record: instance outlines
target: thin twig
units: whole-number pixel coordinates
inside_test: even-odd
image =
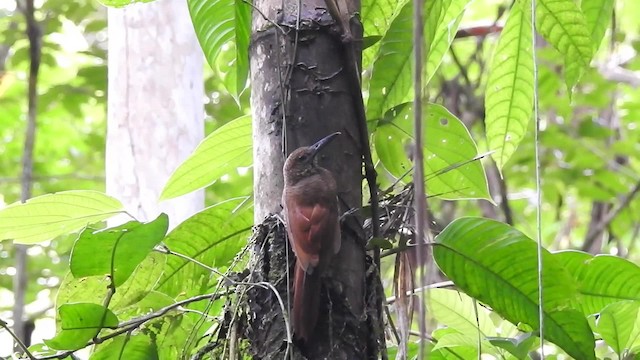
[[[427,290],[439,288],[450,288],[455,286],[455,284],[451,281],[442,281],[444,282],[439,282],[413,289],[414,290],[408,290],[406,293],[407,296],[409,296],[420,293]],[[395,296],[391,296],[386,299],[386,303],[390,304],[394,303],[397,299]]]
[[[423,58],[424,31],[423,16],[423,0],[413,0],[413,21],[414,71],[413,75],[414,95],[413,105],[414,117],[414,160],[415,222],[415,237],[417,244],[417,253],[418,275],[420,285],[425,287],[424,251],[426,204],[425,196],[426,192],[425,188],[424,165],[422,117],[422,107],[423,89],[422,80]],[[419,335],[421,339],[426,338],[426,325],[425,308],[423,298],[419,293],[419,319],[418,323],[419,329]],[[423,341],[420,341],[418,358],[425,359],[425,345]]]
[[[11,329],[4,320],[0,319],[0,327],[4,328],[16,342],[18,345],[31,360],[36,360],[36,359],[32,353],[28,350],[28,348],[22,341]]]
[[[538,310],[539,324],[540,346],[539,348],[542,359],[544,359],[544,314],[543,261],[542,228],[542,213],[541,204],[542,206],[541,167],[539,142],[540,126],[538,104],[538,73],[536,51],[536,35],[536,0],[531,0],[531,4],[530,8],[531,14],[531,48],[533,71],[533,115],[535,123],[534,138],[535,166],[536,190],[536,233],[537,247],[538,293]]]

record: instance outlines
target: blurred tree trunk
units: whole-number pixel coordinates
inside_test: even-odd
[[[320,164],[333,172],[338,184],[340,212],[362,207],[362,182],[361,145],[353,103],[343,45],[323,0],[282,1],[278,0],[259,0],[254,2],[255,9],[252,21],[252,39],[250,51],[253,125],[255,223],[259,225],[253,255],[254,272],[251,281],[267,281],[275,285],[290,312],[293,256],[281,226],[272,218],[265,221],[267,215],[281,212],[280,200],[283,187],[282,167],[286,156],[298,147],[309,145],[332,132],[339,131],[343,134],[328,146],[319,157]],[[295,343],[288,349],[285,342],[287,338],[280,306],[272,291],[254,288],[249,293],[249,325],[247,335],[251,343],[251,354],[258,359],[282,359],[287,352],[295,359],[362,359],[375,357],[377,353],[376,333],[370,326],[368,298],[372,288],[365,274],[370,263],[366,261],[365,250],[366,239],[362,227],[362,219],[348,216],[342,225],[342,247],[323,283],[320,302],[320,318],[312,341],[304,346]],[[362,38],[359,23],[353,30],[356,38]],[[350,13],[359,11],[359,3],[353,1]]]
[[[162,0],[146,4],[134,4],[122,9],[108,8],[109,61],[108,120],[106,151],[106,184],[108,193],[123,201],[127,210],[140,220],[152,220],[161,212],[168,213],[172,227],[201,209],[204,204],[204,192],[198,191],[158,205],[158,197],[167,179],[174,170],[190,153],[203,137],[204,128],[203,121],[203,57],[193,29],[186,3],[178,1]]]

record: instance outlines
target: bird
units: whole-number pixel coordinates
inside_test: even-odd
[[[335,132],[321,139],[313,145],[296,149],[288,156],[283,167],[284,181],[282,200],[288,237],[296,259],[294,274],[293,293],[292,325],[295,338],[305,343],[310,341],[318,319],[321,277],[331,263],[333,256],[339,252],[341,245],[341,233],[338,212],[337,188],[335,179],[330,171],[318,165],[316,155],[341,133]]]

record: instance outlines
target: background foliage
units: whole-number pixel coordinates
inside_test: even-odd
[[[530,1],[438,0],[426,2],[424,36],[428,51],[423,79],[430,104],[425,110],[425,178],[435,242],[433,258],[444,275],[454,282],[456,289],[434,289],[426,295],[427,313],[440,325],[429,334],[429,350],[435,358],[475,358],[479,352],[507,359],[525,359],[539,346],[538,293],[536,198],[533,105],[537,98],[542,189],[541,216],[545,340],[553,342],[550,359],[565,353],[577,359],[633,356],[640,348],[640,273],[636,243],[640,228],[639,170],[640,165],[638,24],[639,2],[630,0],[537,0],[537,69],[533,63]],[[250,6],[235,0],[188,0],[195,28],[209,65],[205,82],[208,137],[168,182],[162,197],[169,198],[206,186],[208,207],[167,234],[163,217],[146,224],[135,221],[103,231],[100,221],[120,210],[117,199],[104,198],[104,173],[106,66],[106,9],[94,1],[45,0],[36,11],[44,27],[42,67],[39,85],[39,122],[35,152],[35,196],[68,190],[85,190],[60,194],[47,212],[76,220],[87,215],[81,208],[98,201],[91,221],[76,222],[57,232],[46,228],[37,206],[46,196],[0,210],[0,238],[30,243],[28,315],[37,322],[33,352],[40,356],[84,347],[97,334],[114,337],[96,348],[92,358],[163,358],[195,353],[224,328],[223,308],[234,304],[235,272],[245,268],[244,248],[251,224],[251,151],[246,52]],[[388,189],[386,204],[410,202],[405,186],[411,181],[412,57],[411,2],[403,0],[363,0],[361,17],[369,47],[363,53],[363,86],[374,153],[382,189]],[[25,113],[28,55],[24,19],[12,2],[1,2],[0,7],[0,198],[5,205],[18,201]],[[385,283],[397,326],[401,311],[413,311],[393,288],[405,280],[397,270],[401,266],[416,267],[404,254],[416,255],[405,239],[414,229],[406,213],[400,227],[385,234],[391,249],[384,258]],[[0,242],[1,319],[9,319],[12,275],[12,241]],[[147,242],[130,257],[118,256],[131,232]],[[388,337],[391,356],[398,350],[398,338]],[[410,356],[417,353],[414,336],[407,347]],[[52,317],[57,315],[58,329],[54,338]],[[88,258],[87,253],[98,252],[104,256]]]

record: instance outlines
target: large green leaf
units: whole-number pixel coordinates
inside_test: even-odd
[[[534,90],[533,61],[530,51],[531,45],[531,23],[530,12],[524,11],[516,4],[512,9],[501,35],[490,68],[485,99],[486,116],[485,120],[487,141],[490,149],[495,151],[492,155],[500,170],[516,150],[527,130],[527,126],[532,115]]]
[[[128,316],[122,316],[124,309],[136,305],[141,312],[147,312],[152,308],[156,308],[146,298],[155,286],[163,271],[166,260],[166,255],[155,252],[151,252],[140,264],[126,281],[118,287],[116,292],[112,296],[108,308],[126,321]],[[79,278],[74,277],[72,273],[68,273],[64,278],[57,293],[56,304],[60,305],[65,303],[80,302],[103,304],[109,290],[110,280],[104,276],[91,276]],[[144,298],[145,303],[138,305]]]
[[[460,218],[448,225],[436,238],[434,257],[439,268],[463,291],[488,305],[496,312],[514,324],[526,323],[535,329],[539,328],[538,307],[538,281],[537,248],[536,243],[517,230],[505,224],[492,220],[481,218]],[[570,275],[548,251],[543,250],[542,258],[544,298],[544,338],[559,346],[576,359],[595,359],[593,335],[585,317],[577,311],[571,308],[571,300],[578,295],[577,287]]]
[[[121,336],[108,343],[104,344],[98,346],[96,351],[91,355],[90,360],[154,360],[158,359],[158,351],[155,343],[149,336],[138,333],[130,336]]]
[[[188,5],[196,34],[209,65],[214,68],[218,56],[224,45],[231,41],[235,42],[237,55],[236,68],[237,91],[241,92],[246,84],[248,68],[248,48],[250,32],[250,9],[249,5],[237,0],[187,0]]]
[[[584,71],[588,67],[593,55],[593,46],[590,33],[584,16],[574,0],[538,0],[536,8],[536,28],[554,48],[564,56],[566,83],[568,90],[572,91],[573,87],[578,82]],[[527,11],[531,0],[520,2],[527,5],[522,11]]]
[[[371,121],[379,120],[386,111],[397,105],[411,100],[412,96],[409,92],[412,86],[412,56],[413,49],[412,34],[412,2],[407,2],[394,19],[381,40],[380,47],[373,66],[369,89],[369,98],[367,104],[367,119]],[[437,69],[445,52],[449,48],[457,30],[460,18],[470,0],[436,0],[427,2],[425,9],[425,43],[429,50],[425,59],[427,66],[425,71],[429,79]],[[435,26],[435,30],[431,29]]]
[[[581,3],[581,7],[586,19],[586,23],[590,33],[594,46],[595,51],[601,43],[606,31],[606,29],[612,18],[615,1],[613,0],[583,0]]]
[[[458,199],[479,198],[490,199],[485,173],[481,163],[475,159],[478,155],[475,143],[463,123],[443,107],[436,104],[430,104],[423,108],[425,138],[424,143],[424,160],[426,183],[428,194],[446,199]],[[408,175],[412,163],[407,154],[407,150],[413,141],[413,113],[411,104],[404,104],[391,110],[390,121],[378,127],[375,132],[374,137],[376,152],[385,168],[393,175],[398,178]]]
[[[629,261],[615,256],[605,255],[594,256],[587,253],[576,251],[561,251],[553,255],[566,268],[577,283],[580,296],[575,302],[577,307],[581,309],[585,315],[598,313],[607,305],[616,302],[626,300],[633,300],[640,301],[640,267]]]
[[[162,191],[160,198],[164,200],[180,196],[212,184],[222,176],[235,171],[240,167],[246,167],[252,165],[251,116],[242,116],[224,125],[205,138],[194,151],[173,173]]]
[[[471,298],[465,294],[454,290],[444,289],[430,289],[426,295],[427,308],[434,318],[440,323],[455,331],[449,332],[441,336],[434,335],[438,341],[434,349],[469,345],[477,348],[478,337],[480,336],[482,343],[483,352],[497,355],[498,350],[490,343],[486,339],[492,336],[497,336],[496,327],[490,317],[489,310],[481,306]]]
[[[612,347],[617,354],[623,359],[622,355],[625,350],[636,350],[640,345],[640,302],[636,301],[623,301],[621,302],[613,303],[604,308],[601,312],[596,322],[596,330],[602,337],[608,345]]]
[[[101,192],[80,190],[76,191],[68,191],[45,195],[33,198],[24,203],[13,203],[0,211],[0,240],[12,239],[18,243],[31,244],[51,239],[58,236],[76,231],[90,224],[104,220],[120,213],[124,207],[119,201]]]
[[[168,234],[164,243],[170,250],[187,256],[209,266],[222,268],[229,265],[231,261],[245,244],[253,219],[251,206],[240,206],[245,199],[232,199],[217,204],[205,209],[184,221]],[[164,273],[158,285],[159,290],[176,297],[180,292],[189,295],[200,294],[207,289],[210,284],[211,272],[204,268],[187,260],[173,256],[169,256]]]
[[[409,0],[365,0],[362,2],[361,19],[365,37],[382,36],[388,32],[387,31],[391,22],[406,3]],[[363,52],[363,68],[366,69],[372,65],[374,58],[380,46],[380,41]]]
[[[478,304],[474,303],[473,299],[464,294],[454,290],[444,289],[433,289],[428,291],[426,298],[428,308],[434,317],[438,322],[476,339],[479,331],[483,338],[496,335],[496,328],[489,315],[489,311]]]
[[[60,350],[74,350],[85,347],[88,341],[97,335],[102,328],[115,328],[118,324],[118,318],[109,310],[100,305],[91,303],[74,303],[72,304],[63,304],[58,309],[58,317],[61,324],[61,329],[54,338],[44,341],[50,348]]]
[[[168,228],[168,218],[166,214],[162,214],[156,219],[148,223],[143,223],[132,221],[117,227],[105,229],[97,232],[87,228],[80,235],[75,243],[71,254],[70,269],[75,278],[79,278],[87,276],[104,275],[110,275],[116,287],[123,284],[148,254],[164,237]]]

